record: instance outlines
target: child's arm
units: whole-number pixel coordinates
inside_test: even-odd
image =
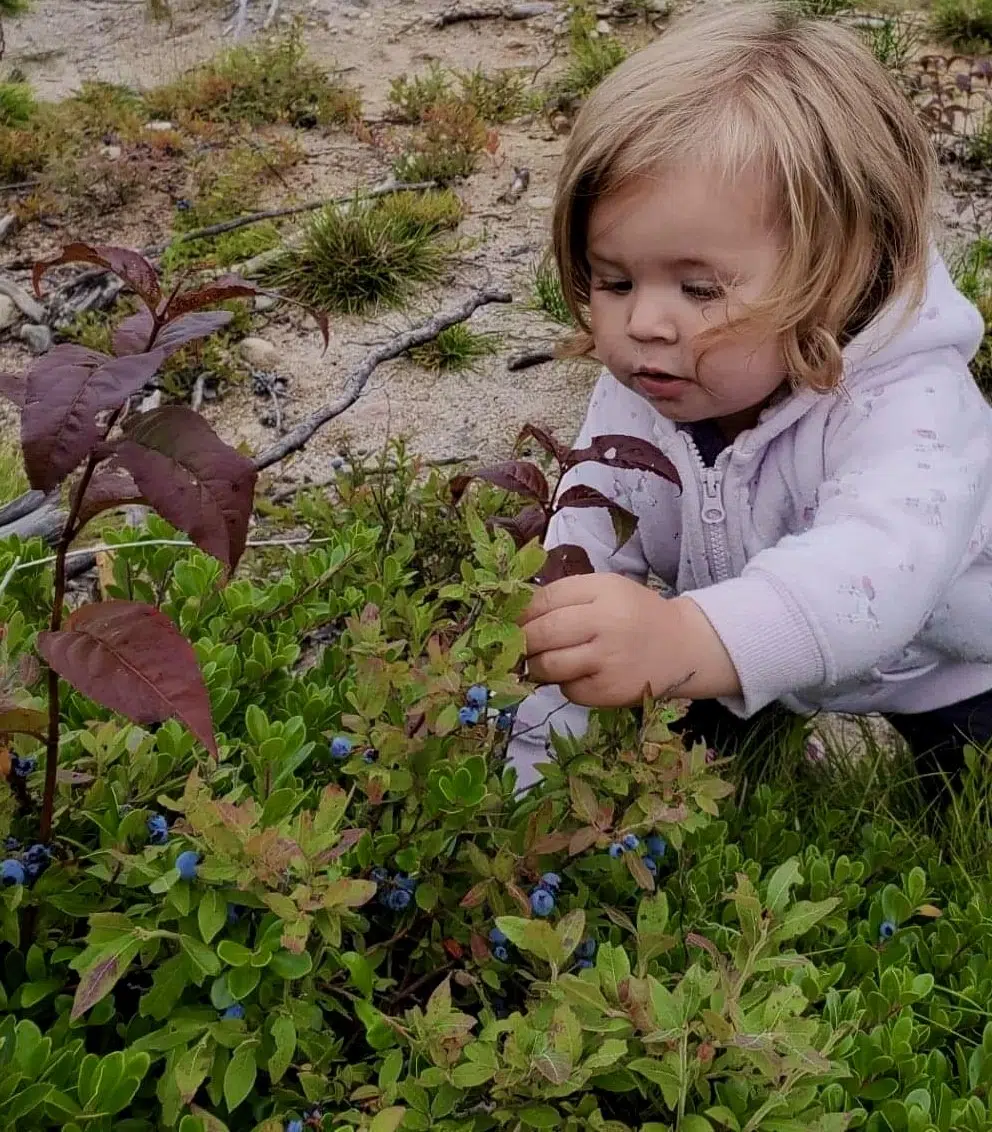
[[[535,677],[564,683],[568,694],[590,705],[637,701],[636,688],[648,682],[658,695],[685,677],[680,693],[689,698],[722,697],[740,714],[749,715],[783,695],[834,684],[871,670],[913,641],[945,589],[983,547],[974,534],[992,493],[992,412],[958,362],[911,376],[887,373],[873,389],[864,384],[833,412],[823,446],[824,476],[813,526],[803,534],[788,536],[756,555],[738,577],[654,606],[631,588],[620,595],[617,579],[567,579],[541,592],[535,616],[527,615],[528,652]]]

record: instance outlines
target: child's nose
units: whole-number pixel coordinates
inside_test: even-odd
[[[667,305],[662,297],[645,289],[632,294],[627,323],[627,330],[630,337],[640,341],[655,341],[660,340],[671,343],[675,342],[678,337],[677,327]]]

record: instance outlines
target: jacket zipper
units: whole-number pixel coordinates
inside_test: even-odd
[[[686,443],[697,464],[700,472],[703,492],[701,510],[701,517],[704,529],[714,583],[729,579],[731,575],[729,550],[727,545],[726,514],[722,496],[724,469],[718,466],[710,467],[706,465],[695,443],[690,436],[686,435]],[[718,457],[717,465],[721,464]]]

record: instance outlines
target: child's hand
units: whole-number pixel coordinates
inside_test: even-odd
[[[540,683],[557,684],[570,701],[592,707],[616,707],[640,703],[646,686],[658,697],[673,694],[692,699],[740,694],[736,671],[718,636],[697,606],[688,598],[666,599],[641,584],[618,574],[598,573],[564,578],[537,591],[520,621],[527,638],[528,676]]]

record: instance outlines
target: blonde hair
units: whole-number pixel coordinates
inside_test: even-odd
[[[923,298],[929,260],[936,163],[927,133],[906,98],[861,40],[836,22],[803,17],[786,2],[734,2],[708,6],[673,22],[657,41],[631,56],[602,82],[581,110],[568,141],[558,181],[553,218],[553,248],[567,304],[581,331],[561,352],[576,357],[593,349],[586,312],[591,287],[586,245],[589,214],[594,202],[639,174],[696,161],[731,179],[755,162],[776,186],[785,249],[775,288],[731,327],[706,332],[710,343],[744,327],[779,337],[787,369],[794,384],[824,390],[835,388],[842,376],[841,348],[894,298],[905,296],[912,311]]]

